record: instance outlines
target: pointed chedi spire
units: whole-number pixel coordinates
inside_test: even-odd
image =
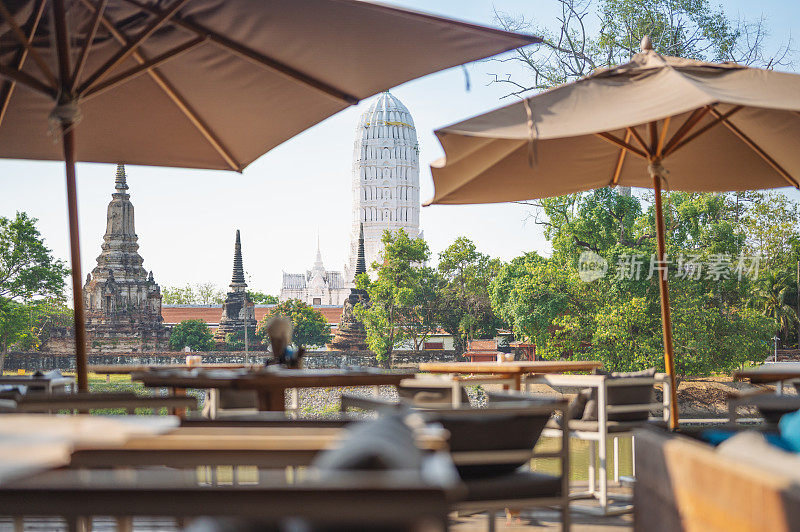
[[[316,257],[314,265],[314,270],[324,270],[324,265],[322,259],[320,246],[320,242],[319,229],[318,231],[317,240],[317,244]]]
[[[366,272],[365,248],[364,247],[364,232],[363,223],[360,223],[360,229],[358,245],[358,252],[355,272],[355,276]]]
[[[120,193],[126,193],[125,191],[129,188],[127,185],[125,168],[124,164],[120,163],[117,165],[117,169],[115,183],[115,189]]]
[[[243,269],[243,264],[241,248],[240,231],[237,229],[236,234],[232,280],[230,286],[233,287],[242,286],[246,286]]]

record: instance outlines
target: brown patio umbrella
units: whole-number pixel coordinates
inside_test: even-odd
[[[354,0],[0,0],[0,158],[66,160],[76,339],[78,388],[87,389],[85,339],[75,182],[75,161],[140,164],[240,171],[271,148],[359,100],[419,76],[529,44],[539,39]]]
[[[670,189],[688,191],[732,191],[797,186],[800,175],[800,76],[729,64],[715,64],[658,55],[644,38],[642,49],[629,63],[601,71],[508,106],[436,131],[447,157],[431,166],[436,194],[429,204],[462,204],[516,201],[568,194],[608,186],[654,187],[657,243],[660,260],[666,260],[661,192],[664,182]],[[678,421],[668,287],[667,279],[659,275],[666,370],[671,377],[673,427]]]

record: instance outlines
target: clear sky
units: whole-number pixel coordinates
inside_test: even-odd
[[[252,289],[278,294],[282,271],[300,272],[312,267],[319,232],[323,259],[328,269],[341,269],[347,256],[351,218],[350,189],[353,142],[358,115],[372,102],[367,100],[356,107],[347,109],[292,139],[258,159],[243,174],[133,166],[127,167],[129,189],[136,213],[136,227],[145,268],[154,271],[156,281],[162,286],[211,281],[224,288],[230,281],[235,229],[241,229],[245,270]],[[497,63],[482,62],[468,66],[470,91],[461,67],[415,80],[391,91],[407,105],[415,120],[420,146],[421,198],[431,198],[433,189],[428,164],[443,155],[432,130],[502,105],[503,87],[488,84],[489,74],[498,71]],[[525,207],[513,204],[477,206],[439,206],[422,208],[421,227],[435,255],[458,236],[464,235],[474,240],[481,251],[507,260],[532,249],[547,253],[548,245]],[[55,255],[69,262],[63,163],[1,160],[0,165],[0,216],[12,216],[22,210],[39,219],[39,228]],[[109,165],[82,164],[78,165],[78,191],[81,231],[81,248],[84,274],[95,266],[105,228],[106,207],[112,196],[115,168]],[[540,24],[555,28],[556,0],[396,0],[388,3],[479,23],[492,25],[493,9],[535,17]],[[774,40],[784,40],[791,34],[800,38],[800,2],[793,0],[727,0],[720,2],[729,18],[765,16]]]

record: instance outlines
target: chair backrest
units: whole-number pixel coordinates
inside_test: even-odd
[[[244,390],[219,389],[218,409],[258,409],[258,400],[256,391]]]
[[[606,404],[611,407],[620,406],[647,405],[652,403],[656,384],[653,380],[657,371],[653,368],[639,372],[611,373],[606,376]],[[627,412],[608,412],[608,421],[646,421],[649,417],[649,410]]]
[[[453,390],[451,382],[444,382],[441,386],[431,384],[426,382],[425,384],[412,384],[402,383],[397,387],[398,395],[401,399],[411,402],[413,406],[423,408],[447,407],[452,405],[453,397]],[[465,405],[469,405],[469,398],[465,389],[460,386],[461,404]]]
[[[480,409],[463,409],[447,411],[428,412],[424,415],[426,420],[439,423],[450,433],[450,449],[460,475],[464,478],[476,478],[503,475],[511,472],[528,462],[546,424],[555,410],[562,406],[564,401],[557,400],[537,402],[517,401]]]

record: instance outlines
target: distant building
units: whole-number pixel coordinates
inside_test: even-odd
[[[341,306],[350,294],[350,290],[341,271],[328,271],[324,266],[318,240],[316,258],[315,262],[311,270],[297,274],[284,272],[279,300],[284,301],[291,299],[298,299],[310,305],[330,305]]]
[[[326,270],[323,264],[318,238],[316,260],[312,269],[302,273],[283,273],[280,300],[299,299],[311,305],[343,305],[349,296],[354,280],[359,251],[359,237],[363,226],[364,258],[368,270],[379,257],[383,249],[382,238],[385,230],[404,229],[413,239],[422,236],[419,227],[420,202],[419,185],[419,151],[413,119],[403,103],[387,91],[378,96],[361,116],[357,125],[354,146],[352,182],[352,216],[351,239],[347,262],[342,271]]]
[[[419,148],[413,118],[404,104],[387,91],[379,95],[366,111],[362,114],[357,125],[354,145],[352,187],[352,221],[349,259],[344,272],[348,283],[353,279],[358,258],[359,236],[363,223],[365,261],[368,270],[379,257],[383,249],[382,238],[385,230],[395,231],[402,228],[413,238],[421,237],[420,227]]]
[[[168,346],[169,331],[162,322],[161,307],[162,298],[159,285],[155,283],[152,271],[148,273],[143,267],[143,259],[138,252],[138,237],[135,232],[134,211],[128,192],[127,178],[124,165],[118,164],[116,173],[115,190],[107,210],[107,225],[96,267],[87,276],[83,291],[86,314],[86,325],[88,349],[95,352],[136,352],[162,350]],[[49,351],[74,350],[74,336],[70,329],[56,330],[44,348]]]

